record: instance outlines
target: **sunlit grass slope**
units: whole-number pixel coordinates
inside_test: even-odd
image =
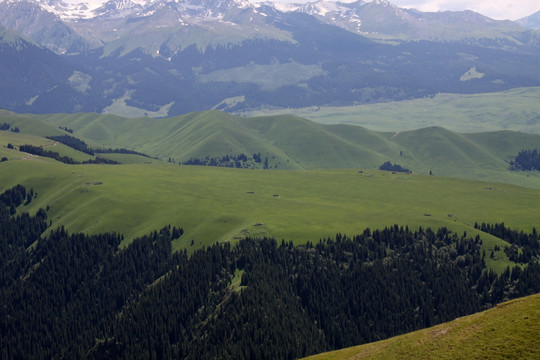
[[[286,114],[292,114],[324,124],[353,124],[379,131],[408,131],[433,126],[444,127],[453,131],[466,133],[508,130],[540,134],[540,87],[529,87],[513,89],[501,92],[477,94],[439,94],[431,98],[353,106],[335,107],[312,107],[297,109],[261,110],[244,113],[248,116]]]
[[[80,162],[96,158],[93,156],[83,153],[53,140],[34,135],[23,133],[15,133],[8,131],[0,131],[0,155],[5,156],[9,159],[27,159],[35,156],[22,152],[18,151],[18,146],[28,144],[43,147],[44,150],[58,153],[61,156],[66,156]],[[14,149],[7,148],[8,143],[12,145]]]
[[[181,161],[194,157],[236,155],[243,153],[250,155],[255,152],[270,153],[284,159],[288,158],[282,152],[256,133],[245,127],[240,122],[240,118],[222,112],[210,111],[162,119],[139,118],[131,119],[110,115],[88,114],[58,114],[42,117],[46,122],[60,126],[66,126],[75,130],[75,134],[92,145],[106,147],[121,147],[135,150],[164,159],[171,157]]]
[[[312,360],[379,359],[389,360],[395,359],[540,359],[540,293],[501,304],[487,311],[465,317],[427,329],[422,330],[378,342],[318,355],[307,358]]]
[[[509,227],[530,231],[534,227],[539,228],[538,215],[540,200],[540,190],[509,185],[430,176],[394,174],[372,170],[336,170],[274,171],[232,169],[161,164],[115,165],[67,165],[43,158],[33,158],[26,160],[14,160],[0,163],[0,191],[18,183],[38,191],[39,197],[29,205],[29,212],[49,205],[48,213],[55,226],[65,225],[69,230],[91,233],[114,231],[125,234],[127,241],[168,224],[183,226],[186,234],[174,244],[175,248],[193,249],[216,242],[235,241],[245,236],[272,236],[278,239],[291,240],[297,244],[333,236],[338,232],[353,235],[361,232],[367,227],[374,229],[396,224],[414,228],[419,226],[437,228],[445,225],[461,235],[464,231],[473,236],[478,233],[472,228],[475,222],[504,222]],[[487,257],[488,265],[500,270],[508,265],[504,251],[497,251],[494,259]],[[485,251],[489,253],[497,245],[504,249],[504,242],[483,234]]]
[[[218,157],[230,155],[261,153],[263,159],[268,158],[270,168],[285,169],[351,168],[377,168],[387,160],[422,174],[436,173],[436,175],[505,182],[525,186],[540,188],[540,176],[536,173],[510,172],[508,162],[522,150],[540,148],[540,135],[506,131],[472,134],[460,134],[441,127],[430,127],[413,131],[393,132],[378,132],[351,125],[321,125],[305,119],[289,115],[243,118],[216,111],[210,111],[163,119],[137,118],[133,119],[110,115],[88,114],[58,114],[37,116],[21,115],[20,126],[33,134],[47,136],[60,131],[59,127],[73,129],[75,135],[95,147],[127,148],[166,160],[173,159],[176,163],[193,158]],[[4,116],[18,126],[19,121],[16,115]],[[44,124],[28,125],[31,121]]]

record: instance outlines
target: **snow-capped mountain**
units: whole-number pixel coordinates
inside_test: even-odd
[[[432,13],[409,9],[400,8],[386,0],[358,1],[350,3],[345,3],[327,0],[320,0],[303,4],[289,5],[281,11],[305,13],[315,17],[325,23],[337,26],[355,33],[378,39],[390,39],[413,40],[427,39],[432,40],[454,40],[462,38],[472,38],[485,33],[486,29],[503,38],[509,38],[503,33],[522,30],[520,26],[510,21],[496,21],[477,13],[470,11],[463,11],[453,12],[449,11]]]
[[[122,46],[124,52],[141,47],[145,52],[157,54],[162,44],[168,42],[173,52],[194,43],[204,42],[203,47],[208,43],[219,44],[251,38],[270,37],[287,37],[264,20],[267,16],[246,0],[175,0],[171,1],[159,0],[111,0],[101,3],[67,3],[61,0],[0,0],[0,25],[16,30],[44,46],[58,53],[73,53],[107,45],[110,52]],[[182,28],[183,35],[175,35]],[[203,35],[204,31],[212,34]]]
[[[35,3],[39,6],[44,10],[53,14],[57,16],[63,20],[72,20],[89,19],[94,17],[94,10],[99,7],[99,4],[93,3],[92,2],[86,3],[83,2],[79,3],[67,3],[61,0],[35,0]],[[12,1],[14,0],[7,0]]]
[[[13,0],[9,1],[0,2],[0,25],[15,30],[31,39],[41,45],[57,53],[66,53],[79,52],[94,46],[99,46],[99,41],[95,41],[83,37],[74,31],[70,24],[61,20],[56,14],[48,10],[51,5],[34,1],[16,1]]]
[[[213,108],[232,110],[265,107],[288,107],[356,104],[430,96],[442,92],[465,93],[502,90],[513,87],[540,86],[540,37],[538,32],[526,29],[513,22],[493,20],[471,11],[430,13],[402,9],[385,0],[345,3],[322,0],[306,4],[254,3],[243,0],[112,0],[104,2],[73,3],[69,0],[0,0],[0,26],[16,30],[48,50],[49,64],[63,64],[63,70],[51,65],[43,69],[45,80],[34,84],[26,75],[40,59],[17,72],[17,49],[0,43],[0,72],[7,61],[14,65],[9,88],[0,89],[0,106],[21,112],[46,111],[84,111],[109,112],[124,108],[129,113],[143,114],[166,108],[170,115]],[[30,53],[40,56],[46,52],[36,50]],[[463,76],[472,70],[479,76]]]
[[[0,2],[14,4],[24,2],[31,3],[50,13],[56,15],[60,20],[69,22],[81,20],[89,20],[98,18],[115,19],[122,18],[147,16],[151,15],[160,9],[168,7],[182,11],[187,15],[218,19],[228,11],[235,8],[241,8],[254,7],[254,5],[244,0],[190,0],[186,1],[180,0],[120,0],[77,2],[78,3],[66,2],[59,0],[5,0]]]
[[[29,35],[28,31],[13,23],[1,21],[14,12],[20,15],[21,11],[12,8],[31,7],[35,13],[40,11],[57,16],[55,20],[68,24],[101,20],[112,20],[154,17],[154,23],[162,22],[161,27],[172,23],[191,24],[212,21],[235,24],[245,24],[247,19],[251,22],[256,18],[267,17],[265,11],[285,13],[300,13],[312,16],[324,23],[340,27],[348,31],[377,39],[419,40],[424,39],[444,41],[476,37],[486,33],[486,29],[493,33],[495,37],[508,38],[508,32],[522,30],[518,23],[507,21],[496,21],[471,11],[426,13],[411,9],[400,8],[385,0],[360,0],[350,3],[327,0],[320,0],[303,4],[288,4],[277,2],[252,3],[246,0],[126,0],[93,1],[72,3],[61,0],[0,0],[0,10],[4,10],[4,15],[0,17],[0,23]],[[103,30],[86,28],[78,33],[87,39],[102,40],[100,36],[89,32]],[[108,25],[100,22],[100,27]]]

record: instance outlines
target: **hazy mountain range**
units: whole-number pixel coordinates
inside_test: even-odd
[[[535,15],[517,22],[494,20],[470,11],[427,13],[399,8],[384,0],[345,3],[322,1],[300,5],[285,5],[278,3],[252,3],[240,0],[139,1],[113,0],[100,4],[68,4],[61,1],[8,1],[0,2],[0,24],[7,29],[0,34],[1,63],[0,107],[22,112],[63,112],[90,111],[131,115],[163,116],[213,108],[231,111],[249,108],[356,104],[430,96],[442,92],[471,93],[540,85],[539,57],[540,53],[540,32],[535,30]],[[28,53],[21,62],[21,50]],[[44,63],[41,59],[55,59]]]

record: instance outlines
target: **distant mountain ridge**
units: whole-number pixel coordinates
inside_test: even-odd
[[[360,0],[350,3],[343,3],[338,1],[320,0],[303,4],[284,4],[277,2],[252,3],[246,0],[193,0],[185,1],[145,0],[113,0],[89,3],[81,2],[77,4],[67,3],[60,0],[25,0],[19,1],[5,0],[1,3],[6,8],[21,6],[32,7],[34,12],[38,8],[64,22],[75,23],[82,21],[111,20],[115,19],[138,18],[152,16],[164,9],[171,11],[183,22],[212,21],[238,23],[233,14],[239,10],[249,10],[251,15],[260,14],[265,17],[273,15],[264,12],[269,9],[286,13],[292,12],[308,14],[325,23],[331,24],[362,35],[376,37],[391,37],[405,39],[435,39],[442,40],[448,37],[448,31],[458,32],[449,38],[471,36],[471,30],[479,31],[490,28],[500,34],[504,31],[521,31],[521,25],[528,27],[523,22],[497,21],[471,11],[452,12],[448,11],[433,13],[401,8],[385,0],[364,1]]]
[[[66,59],[59,56],[15,32],[0,26],[0,70],[1,78],[0,82],[1,106],[5,108],[17,108],[22,98],[25,106],[31,107],[40,112],[51,112],[50,103],[52,97],[58,96],[63,98],[63,105],[59,104],[54,107],[58,109],[62,107],[67,111],[73,109],[73,100],[78,94],[72,94],[72,89],[69,78],[76,73],[79,67]],[[40,96],[32,96],[37,92]]]
[[[338,26],[352,32],[375,38],[386,39],[393,38],[409,40],[456,40],[462,38],[471,38],[476,35],[480,35],[488,29],[498,36],[503,36],[504,32],[518,32],[522,30],[519,25],[510,21],[497,21],[469,10],[465,11],[423,12],[413,9],[400,8],[385,0],[365,1],[361,0],[350,3],[344,3],[324,0],[317,1],[290,7],[295,11],[309,14],[326,23]]]
[[[261,34],[255,37],[281,39],[275,33],[259,28],[270,26],[274,31],[276,26],[271,24],[283,18],[282,14],[306,14],[314,17],[323,23],[339,27],[353,33],[380,40],[412,40],[453,41],[466,39],[491,38],[500,39],[522,46],[524,27],[534,28],[534,15],[530,16],[532,25],[527,26],[526,18],[516,22],[495,20],[471,11],[421,12],[417,10],[400,8],[385,0],[364,1],[360,0],[350,3],[343,3],[338,1],[320,0],[303,4],[282,4],[278,2],[251,3],[246,0],[193,0],[181,1],[151,0],[112,0],[96,3],[69,4],[59,0],[0,0],[0,8],[3,14],[0,18],[0,24],[20,32],[58,53],[77,52],[102,45],[131,34],[123,29],[134,22],[149,30],[168,28],[167,33],[179,26],[194,26],[213,29],[217,24],[241,27],[243,32],[254,25]],[[251,38],[255,35],[251,33],[244,38]],[[145,48],[143,40],[138,45]],[[62,38],[63,45],[58,44]]]
[[[540,11],[529,16],[518,20],[517,23],[527,28],[538,30],[540,30]]]
[[[320,1],[299,6],[279,6],[269,3],[252,4],[244,0],[135,1],[113,0],[98,5],[69,4],[55,0],[0,1],[0,25],[13,29],[64,58],[75,69],[59,81],[76,90],[69,95],[72,100],[65,102],[65,94],[52,87],[46,90],[31,87],[13,91],[19,96],[8,104],[0,95],[0,106],[19,112],[41,112],[45,109],[36,105],[45,99],[51,112],[100,112],[131,116],[168,116],[214,108],[231,112],[248,109],[301,107],[323,105],[338,106],[427,97],[443,92],[464,93],[491,92],[514,88],[540,85],[539,59],[540,53],[540,32],[526,29],[512,22],[495,21],[473,12],[424,13],[399,8],[386,1],[358,2],[349,4]],[[24,83],[25,64],[19,64],[19,79],[12,84]]]

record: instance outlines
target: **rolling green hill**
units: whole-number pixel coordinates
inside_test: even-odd
[[[539,174],[509,171],[507,161],[522,148],[540,148],[540,136],[513,132],[459,134],[437,127],[397,133],[376,132],[349,125],[323,125],[292,116],[242,118],[214,111],[156,120],[146,118],[130,119],[109,115],[88,114],[22,115],[2,112],[0,121],[20,127],[21,133],[0,132],[0,155],[9,159],[0,165],[0,181],[3,190],[20,182],[42,194],[30,207],[31,212],[48,205],[53,224],[66,226],[69,230],[90,233],[116,231],[125,234],[127,241],[170,223],[184,226],[187,234],[174,244],[175,248],[193,249],[216,242],[233,242],[246,236],[270,236],[302,243],[332,236],[337,232],[359,233],[367,227],[380,228],[396,223],[411,226],[448,227],[457,232],[480,233],[472,228],[475,222],[504,223],[509,227],[529,231],[538,226]],[[260,152],[276,170],[230,169],[178,165],[130,154],[104,154],[109,158],[125,163],[117,166],[91,165],[65,165],[45,157],[32,156],[18,151],[17,146],[30,143],[82,161],[92,157],[41,136],[65,134],[60,128],[73,129],[73,134],[95,147],[129,148],[165,159],[172,157],[176,161],[197,157]],[[413,174],[383,172],[375,169],[387,159],[413,170]],[[499,272],[509,264],[506,254],[499,250],[487,263]],[[504,248],[505,242],[483,233],[485,250],[489,253],[497,246]],[[456,179],[460,178],[484,179],[484,182]],[[527,186],[518,187],[504,182]],[[425,176],[430,172],[438,176]]]
[[[451,322],[378,342],[318,355],[307,358],[312,360],[371,359],[504,359],[531,359],[540,357],[540,293],[501,304],[492,309],[476,314],[456,319]]]
[[[112,231],[124,234],[127,241],[169,224],[181,225],[185,230],[185,235],[174,243],[174,247],[192,249],[218,242],[234,242],[246,236],[271,236],[292,241],[298,244],[333,236],[338,232],[350,234],[361,233],[367,226],[373,229],[395,224],[436,228],[445,226],[458,233],[479,234],[473,227],[475,222],[504,222],[508,227],[529,231],[538,226],[538,204],[540,200],[540,190],[490,182],[482,182],[430,176],[395,174],[373,170],[337,170],[273,171],[173,165],[165,163],[126,165],[66,165],[47,158],[35,157],[26,158],[25,154],[11,150],[11,160],[0,164],[0,191],[19,184],[35,190],[39,195],[27,208],[30,213],[49,206],[48,215],[55,226],[63,225],[70,231],[80,231],[93,234]],[[493,259],[487,257],[488,265],[499,271],[509,265],[504,251],[497,251]],[[489,254],[496,246],[504,248],[505,242],[483,233],[485,251]]]
[[[430,174],[511,183],[524,186],[540,188],[540,177],[537,173],[510,172],[508,163],[520,150],[540,148],[540,135],[506,131],[483,133],[460,134],[438,127],[399,132],[377,132],[353,125],[323,125],[298,117],[286,115],[244,118],[216,111],[210,111],[163,119],[136,118],[132,119],[110,115],[88,114],[62,114],[35,116],[23,115],[1,116],[0,121],[11,122],[25,131],[44,136],[60,133],[59,127],[73,129],[75,135],[95,147],[119,147],[135,150],[165,160],[170,158],[177,162],[182,162],[192,158],[198,158],[260,153],[263,158],[268,158],[269,168],[284,169],[360,168],[376,169],[387,160],[421,174]]]

